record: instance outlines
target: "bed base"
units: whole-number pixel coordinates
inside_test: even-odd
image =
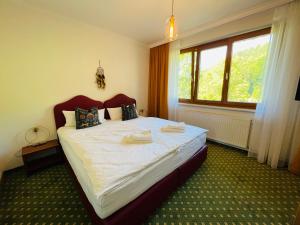
[[[137,198],[120,209],[110,216],[102,220],[96,213],[92,205],[91,205],[79,183],[70,165],[66,159],[66,161],[70,172],[74,179],[75,184],[79,192],[81,200],[84,204],[87,211],[91,218],[92,224],[97,225],[139,225],[158,207],[167,199],[170,194],[174,191],[181,185],[200,167],[207,157],[207,153],[208,147],[205,145],[197,151],[188,161],[158,182],[151,187],[141,195]]]

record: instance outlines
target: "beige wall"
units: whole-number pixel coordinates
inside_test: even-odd
[[[0,1],[0,82],[1,86],[0,91],[0,171],[22,165],[19,149],[25,145],[24,133],[27,129],[36,125],[43,125],[50,129],[52,138],[56,137],[53,114],[52,110],[54,105],[81,93],[95,99],[104,100],[118,93],[124,93],[137,99],[138,107],[146,110],[147,102],[148,72],[148,65],[149,51],[148,47],[128,38],[70,19],[19,4],[8,3],[8,1]],[[95,72],[98,65],[99,58],[105,71],[107,86],[105,90],[99,90],[95,83]]]
[[[249,16],[242,19],[225,24],[224,25],[207,30],[182,39],[180,40],[181,48],[185,48],[217,40],[238,34],[254,30],[268,26],[271,26],[272,22],[273,13],[274,9],[267,11]]]

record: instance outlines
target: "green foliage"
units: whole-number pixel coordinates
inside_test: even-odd
[[[232,56],[230,77],[229,80],[228,101],[237,102],[259,102],[262,94],[262,86],[263,72],[267,54],[269,44],[267,43],[243,50],[238,52]],[[225,63],[223,60],[212,68],[205,70],[200,70],[199,76],[198,95],[198,99],[221,101]],[[179,78],[179,97],[190,99],[191,87],[191,53],[180,54],[180,62],[181,62]]]
[[[199,77],[198,92],[198,99],[205,100],[217,101],[221,101],[222,97],[223,78],[224,76],[225,61],[222,61],[216,66],[211,69],[206,70],[202,70],[200,69]]]
[[[232,58],[230,78],[229,82],[228,101],[239,102],[259,102],[261,98],[262,90],[262,86],[263,72],[267,54],[268,48],[268,43],[263,45],[259,45],[254,48],[247,49],[238,53]]]
[[[180,62],[179,81],[179,85],[178,89],[179,93],[179,98],[186,99],[190,99],[191,97],[191,76],[192,66],[191,68],[192,60],[192,53],[183,53],[185,54],[180,54]]]

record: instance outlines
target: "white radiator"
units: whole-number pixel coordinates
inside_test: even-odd
[[[251,128],[252,120],[249,118],[243,118],[232,115],[228,115],[219,113],[215,113],[207,112],[199,110],[184,110],[185,115],[183,116],[186,123],[192,124],[209,130],[207,138],[210,139],[227,144],[239,147],[244,149],[248,149],[248,144]]]

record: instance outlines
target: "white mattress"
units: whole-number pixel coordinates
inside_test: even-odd
[[[103,219],[107,217],[136,198],[157,182],[188,160],[195,152],[205,144],[206,140],[206,130],[190,126],[187,126],[185,133],[162,133],[158,130],[161,126],[173,122],[154,118],[148,118],[140,117],[140,118],[128,121],[108,121],[103,124],[96,127],[84,129],[85,131],[72,128],[63,127],[58,130],[59,138],[66,156],[78,180],[88,199],[93,206],[98,216]],[[86,135],[103,137],[105,143],[112,142],[111,136],[105,137],[101,136],[101,130],[106,130],[106,133],[112,133],[109,135],[115,135],[116,141],[123,135],[116,134],[114,129],[109,128],[120,126],[130,128],[139,127],[145,129],[151,129],[154,137],[154,144],[141,144],[131,145],[126,147],[140,152],[145,151],[152,151],[160,145],[158,144],[163,144],[167,147],[165,153],[157,152],[158,157],[151,161],[149,160],[142,169],[137,170],[136,167],[125,167],[120,161],[120,175],[118,172],[118,166],[114,158],[110,163],[110,157],[115,157],[106,147],[102,140],[98,143],[100,139],[87,137]],[[94,148],[97,152],[96,156],[92,151],[94,157],[98,157],[98,150],[101,151],[101,157],[105,159],[109,163],[98,165],[98,160],[94,160],[88,161],[91,165],[96,164],[93,168],[99,170],[97,172],[98,176],[93,176],[94,171],[87,167],[87,163],[83,158],[82,153]],[[134,169],[134,173],[129,173],[124,180],[124,175],[128,172],[122,168],[127,168]],[[117,179],[108,179],[99,175],[115,177]],[[129,134],[126,129],[120,133]],[[87,139],[89,141],[85,143],[82,139]],[[116,145],[116,147],[124,147],[122,146]],[[108,170],[113,173],[107,173]],[[124,158],[125,161],[129,159]]]

